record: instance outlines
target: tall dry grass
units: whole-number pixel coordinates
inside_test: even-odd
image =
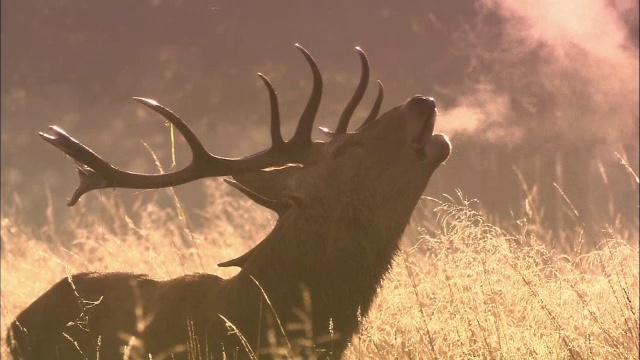
[[[352,359],[380,358],[522,359],[638,359],[638,259],[637,232],[630,238],[620,239],[613,230],[604,232],[602,245],[587,254],[564,254],[551,251],[523,226],[523,233],[511,234],[490,224],[463,199],[457,203],[441,203],[437,210],[440,216],[441,230],[434,234],[424,234],[415,246],[405,248],[383,286],[370,317],[365,322],[360,335],[355,338],[347,358]]]
[[[428,224],[413,223],[394,267],[385,280],[372,310],[344,358],[349,359],[425,359],[436,358],[459,359],[479,358],[494,359],[633,359],[638,357],[638,229],[603,229],[601,245],[589,252],[581,248],[581,232],[564,235],[574,240],[573,252],[558,252],[549,248],[543,226],[528,215],[509,231],[488,223],[471,202],[460,197],[442,202],[424,199],[417,211],[435,219]],[[208,190],[211,206],[201,215],[209,221],[202,228],[192,229],[176,209],[160,209],[150,204],[140,204],[128,211],[106,192],[81,203],[73,220],[46,230],[47,242],[41,240],[44,235],[32,233],[5,212],[1,220],[2,252],[1,256],[2,358],[8,356],[4,330],[15,315],[62,277],[78,271],[123,271],[147,273],[162,280],[191,272],[212,272],[224,277],[233,275],[236,270],[216,268],[216,264],[240,254],[269,232],[276,218],[246,200],[234,198],[216,182]]]

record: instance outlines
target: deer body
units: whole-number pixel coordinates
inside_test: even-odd
[[[339,358],[358,329],[359,316],[366,316],[385,273],[390,269],[405,227],[432,173],[450,154],[450,144],[444,135],[432,135],[436,112],[434,100],[417,95],[378,118],[377,114],[382,98],[381,87],[374,109],[363,125],[355,133],[346,133],[348,119],[362,96],[368,80],[368,66],[364,54],[358,49],[364,70],[359,87],[340,121],[335,133],[327,132],[332,140],[327,142],[311,142],[311,127],[319,101],[319,73],[312,58],[300,47],[314,71],[314,90],[293,138],[287,142],[281,140],[275,91],[263,76],[272,100],[272,147],[266,151],[241,159],[236,163],[207,154],[185,124],[166,109],[144,98],[139,101],[165,116],[184,134],[194,153],[193,163],[173,176],[131,174],[116,169],[57,128],[53,129],[55,136],[43,135],[45,139],[78,161],[82,182],[69,204],[89,190],[114,186],[135,188],[172,186],[206,176],[232,175],[234,180],[228,182],[257,202],[277,212],[280,217],[271,233],[246,254],[222,264],[242,268],[236,276],[226,279],[208,274],[194,274],[159,282],[142,275],[127,273],[81,273],[60,281],[22,312],[11,326],[9,344],[14,357],[28,359],[54,358],[57,353],[61,359],[87,358],[122,359],[122,347],[128,344],[132,358],[171,355],[175,358],[232,358],[293,356]],[[78,305],[79,299],[96,303],[90,307]]]

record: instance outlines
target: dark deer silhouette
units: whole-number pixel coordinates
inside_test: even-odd
[[[446,136],[432,133],[437,112],[433,98],[414,96],[378,118],[383,92],[382,83],[371,113],[355,132],[347,132],[350,117],[363,96],[369,79],[367,55],[356,47],[363,68],[359,85],[339,120],[335,131],[323,130],[330,140],[326,142],[312,141],[311,134],[322,91],[322,79],[316,63],[306,50],[297,45],[314,73],[312,93],[292,138],[288,142],[282,139],[276,93],[266,77],[259,74],[269,92],[271,107],[271,148],[237,160],[212,156],[185,123],[171,111],[152,100],[135,98],[139,102],[165,117],[183,134],[193,154],[192,162],[181,170],[168,174],[146,175],[119,170],[57,127],[51,127],[52,135],[40,133],[42,138],[75,160],[81,183],[67,204],[73,206],[83,194],[94,189],[111,188],[151,189],[174,186],[205,177],[233,176],[225,181],[259,204],[277,212],[279,219],[270,234],[247,253],[219,265],[240,267],[242,271],[227,280],[211,274],[193,274],[159,282],[144,275],[128,273],[80,273],[61,280],[24,310],[11,325],[8,343],[14,357],[28,359],[123,359],[123,348],[142,359],[151,354],[156,359],[169,354],[175,358],[265,358],[287,356],[339,358],[369,310],[381,281],[391,265],[405,227],[433,172],[450,155],[451,147]],[[144,312],[143,327],[135,310]],[[309,326],[295,327],[303,320]]]

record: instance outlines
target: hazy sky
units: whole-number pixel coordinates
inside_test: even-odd
[[[186,119],[212,152],[224,156],[242,156],[269,146],[268,97],[256,73],[268,75],[279,93],[285,135],[290,135],[309,95],[311,75],[293,43],[303,44],[317,60],[325,81],[325,91],[316,124],[332,128],[356,85],[359,71],[355,45],[367,51],[372,68],[371,86],[355,116],[353,127],[367,114],[375,96],[374,79],[385,83],[386,96],[382,109],[387,110],[417,93],[435,97],[440,115],[436,130],[451,135],[455,151],[432,183],[433,194],[450,193],[458,188],[485,204],[508,211],[523,198],[513,167],[531,170],[532,182],[554,183],[552,159],[561,153],[568,168],[564,178],[578,194],[594,184],[591,174],[598,162],[617,167],[614,152],[627,153],[637,172],[638,132],[638,2],[633,0],[566,0],[364,1],[302,1],[124,0],[102,1],[68,0],[10,0],[1,2],[2,107],[2,206],[20,206],[27,217],[38,216],[47,200],[44,188],[51,188],[51,201],[60,213],[76,179],[71,161],[38,139],[36,133],[56,123],[118,166],[138,171],[157,171],[141,140],[149,145],[167,168],[170,163],[169,133],[157,116],[129,100],[134,96],[153,97]],[[178,164],[185,164],[190,155],[179,141]],[[187,198],[198,192],[187,186],[181,188]]]

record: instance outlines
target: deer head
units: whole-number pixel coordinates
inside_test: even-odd
[[[51,127],[52,133],[39,135],[74,159],[81,182],[67,204],[72,207],[87,191],[104,188],[128,188],[147,189],[174,186],[205,177],[232,176],[224,180],[259,204],[277,212],[279,219],[271,233],[247,253],[219,265],[241,267],[240,273],[218,285],[218,279],[207,284],[212,291],[205,296],[208,310],[192,309],[189,316],[206,319],[204,327],[222,327],[223,331],[209,328],[206,332],[215,344],[226,336],[223,326],[216,325],[220,315],[236,323],[249,339],[261,337],[254,325],[259,320],[252,314],[262,297],[251,280],[257,281],[271,300],[275,311],[285,322],[295,320],[294,309],[301,309],[303,300],[297,294],[300,285],[305,285],[311,296],[316,349],[328,349],[326,337],[329,322],[333,323],[337,344],[330,345],[337,355],[342,352],[358,326],[357,314],[367,312],[385,272],[389,269],[403,231],[433,172],[450,155],[451,147],[446,135],[432,134],[437,114],[435,100],[422,96],[415,96],[378,117],[384,91],[380,82],[378,95],[371,112],[362,125],[353,132],[348,132],[349,119],[364,94],[369,78],[368,60],[363,51],[356,47],[362,66],[361,81],[333,131],[322,128],[329,141],[313,141],[311,135],[322,92],[322,78],[314,60],[302,46],[296,45],[310,65],[313,76],[312,93],[292,138],[286,142],[282,137],[276,92],[267,78],[259,73],[269,93],[271,108],[271,148],[239,159],[222,158],[210,154],[186,124],[170,110],[149,99],[134,99],[165,117],[182,133],[193,154],[191,164],[173,173],[150,175],[133,173],[117,169],[57,127]],[[154,299],[154,287],[148,286],[147,298]],[[188,281],[177,278],[172,284]],[[171,304],[161,304],[156,309],[165,308]],[[158,350],[163,344],[151,344]],[[298,336],[290,331],[289,338]]]

